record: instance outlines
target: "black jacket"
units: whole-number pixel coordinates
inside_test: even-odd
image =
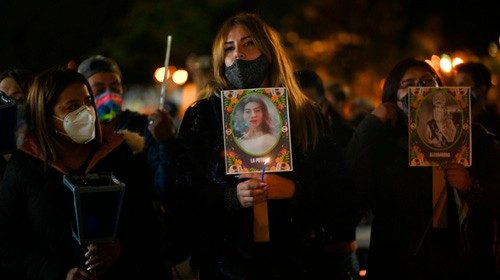
[[[84,259],[85,247],[79,245],[73,237],[70,224],[74,214],[70,200],[69,192],[63,184],[61,168],[56,165],[51,165],[44,172],[44,162],[38,158],[38,148],[33,140],[31,144],[23,145],[24,151],[16,151],[8,164],[4,180],[0,186],[0,259],[5,268],[21,279],[64,279],[69,269],[76,267],[85,268]],[[144,165],[133,161],[131,152],[120,136],[114,135],[105,139],[103,146],[96,152],[86,173],[103,172],[112,172],[118,179],[126,184],[126,189],[116,238],[123,244],[124,254],[117,264],[99,278],[101,279],[122,279],[133,277],[153,279],[158,275],[163,275],[160,269],[161,255],[157,224],[150,202],[148,179],[142,171]]]
[[[196,243],[195,247],[194,260],[215,270],[225,270],[230,279],[237,279],[248,276],[256,259],[253,237],[253,211],[251,207],[245,208],[240,205],[236,193],[236,186],[240,181],[234,176],[228,176],[225,172],[223,131],[221,115],[221,101],[216,95],[199,101],[186,110],[179,132],[177,153],[175,157],[177,172],[174,197],[181,202],[185,213],[190,213],[191,230],[194,234],[193,239]],[[304,247],[316,242],[328,239],[322,235],[327,229],[334,227],[336,223],[334,211],[341,208],[335,201],[340,198],[336,193],[344,186],[343,169],[340,153],[332,140],[332,135],[325,120],[318,108],[315,119],[327,129],[320,132],[320,142],[314,150],[304,151],[294,143],[292,134],[293,172],[278,173],[295,181],[296,190],[293,198],[286,200],[268,200],[268,206],[271,246],[282,254],[283,262],[290,261],[289,271],[305,269],[303,262],[296,260],[307,257],[303,253]]]

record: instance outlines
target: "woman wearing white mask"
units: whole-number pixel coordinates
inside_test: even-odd
[[[146,183],[141,174],[141,169],[133,163],[131,150],[124,142],[122,136],[101,128],[96,120],[96,112],[90,86],[83,76],[72,70],[58,68],[46,71],[37,77],[28,96],[26,107],[27,114],[28,132],[19,150],[14,153],[7,166],[5,177],[0,186],[0,262],[18,279],[103,279],[118,279],[127,276],[137,278],[153,276],[160,272],[155,265],[153,257],[158,255],[152,248],[159,246],[149,241],[155,239],[148,230],[154,227],[147,204],[147,195],[138,186]],[[67,191],[63,183],[63,175],[82,175],[99,172],[112,172],[118,179],[127,185],[119,223],[116,241],[112,243],[80,246],[72,236],[71,223],[73,209],[67,198]],[[143,240],[140,245],[132,243],[139,238]]]

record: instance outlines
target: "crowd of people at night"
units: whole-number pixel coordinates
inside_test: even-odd
[[[326,85],[315,71],[296,68],[278,32],[255,14],[237,13],[221,25],[213,42],[210,70],[195,102],[188,107],[177,126],[173,110],[161,108],[148,115],[123,108],[126,89],[118,63],[111,57],[92,55],[77,65],[52,66],[38,73],[22,69],[6,70],[0,76],[0,111],[9,102],[17,107],[11,147],[0,147],[0,279],[340,279],[500,279],[500,115],[487,106],[487,96],[493,86],[491,72],[483,63],[466,62],[456,67],[453,80],[445,81],[429,63],[415,58],[402,58],[385,77],[379,106],[358,104],[359,115],[345,116],[347,96],[340,84]],[[223,112],[220,91],[286,87],[293,156],[293,170],[286,172],[247,173],[228,175],[226,171]],[[470,91],[470,166],[450,161],[439,166],[415,167],[409,165],[409,87],[468,87]],[[112,241],[81,243],[75,236],[75,207],[63,178],[87,176],[91,174],[111,174],[126,186]],[[240,118],[242,130],[235,139],[245,149],[262,154],[275,147],[280,131],[273,123],[268,103],[256,97],[250,97],[234,108]],[[430,102],[433,107],[424,138],[435,150],[452,145],[462,132],[445,105],[446,97],[436,94]],[[371,239],[366,262],[360,258],[356,240],[356,227],[369,216]],[[268,240],[257,240],[255,231],[256,207],[265,203],[268,220]],[[179,264],[187,264],[188,272],[180,272]],[[8,121],[1,113],[0,125]],[[1,130],[0,137],[11,135]],[[85,226],[97,226],[88,221]]]

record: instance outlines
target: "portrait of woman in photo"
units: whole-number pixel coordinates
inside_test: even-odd
[[[236,108],[236,112],[237,120],[241,120],[241,129],[242,135],[236,138],[236,144],[247,153],[253,155],[260,155],[264,154],[273,148],[279,138],[275,135],[275,127],[274,122],[269,110],[268,106],[262,97],[251,95],[241,100]]]
[[[440,93],[436,93],[433,97],[432,101],[433,105],[432,113],[434,117],[428,121],[426,128],[426,139],[429,144],[435,147],[440,148],[448,147],[454,142],[457,130],[451,116],[450,112],[448,112],[446,104],[446,96]]]

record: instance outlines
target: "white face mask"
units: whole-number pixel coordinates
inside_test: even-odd
[[[96,117],[95,112],[92,107],[84,105],[76,110],[67,114],[64,119],[54,116],[57,119],[63,121],[63,126],[65,131],[67,136],[69,137],[75,142],[79,144],[84,144],[89,142],[95,138],[95,123]]]

